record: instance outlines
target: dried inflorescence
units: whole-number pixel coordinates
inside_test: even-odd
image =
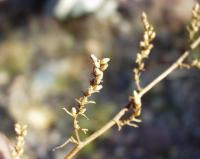
[[[140,91],[142,89],[140,84],[141,78],[140,80],[141,74],[141,72],[144,71],[144,65],[145,67],[144,60],[148,58],[151,51],[153,47],[152,41],[153,41],[156,35],[155,30],[154,32],[154,28],[149,22],[146,13],[143,12],[142,16],[142,20],[144,27],[144,32],[143,39],[140,43],[140,52],[137,53],[136,59],[135,64],[136,62],[136,66],[133,70],[134,76],[134,80],[138,91]]]
[[[92,71],[93,78],[90,82],[90,85],[88,89],[84,92],[83,93],[83,97],[81,97],[78,99],[75,100],[78,102],[78,114],[86,116],[85,115],[86,107],[85,109],[86,104],[95,103],[95,101],[89,101],[88,99],[92,94],[100,91],[103,87],[102,85],[103,73],[108,67],[108,62],[111,60],[108,58],[103,58],[102,60],[98,59],[97,58],[96,56],[92,54],[91,57],[91,58],[93,62],[93,73]]]
[[[142,88],[140,84],[141,79],[141,74],[144,69],[145,65],[144,60],[148,58],[151,51],[153,47],[152,41],[155,39],[156,33],[153,26],[152,26],[148,20],[146,13],[143,13],[142,16],[142,20],[144,27],[144,32],[143,39],[140,43],[140,52],[137,53],[135,64],[136,62],[137,66],[133,69],[134,76],[134,80],[136,85],[136,90],[133,91],[133,95],[129,97],[129,102],[128,106],[131,110],[133,112],[129,113],[132,114],[126,119],[116,121],[119,130],[123,127],[121,126],[127,125],[135,127],[138,127],[137,123],[141,122],[141,120],[136,118],[141,115],[142,102],[141,104],[141,97],[139,94],[142,90]]]
[[[198,2],[193,8],[192,13],[192,17],[190,23],[187,27],[187,28],[189,35],[189,40],[192,42],[195,38],[200,29],[200,6]]]
[[[17,143],[14,148],[12,152],[13,159],[18,159],[22,156],[24,152],[24,148],[25,138],[27,134],[27,125],[21,125],[17,123],[16,125],[15,123],[15,131],[17,135],[16,140],[17,138]]]
[[[103,88],[102,84],[103,80],[103,75],[104,71],[108,68],[108,62],[111,60],[108,58],[98,59],[93,53],[91,56],[91,59],[93,63],[93,68],[92,73],[93,77],[90,82],[90,84],[87,90],[83,92],[83,96],[76,100],[78,104],[76,107],[72,107],[71,111],[69,111],[65,108],[63,108],[64,111],[73,118],[73,126],[75,134],[75,138],[74,136],[72,136],[63,144],[55,148],[54,150],[60,148],[64,146],[70,142],[79,145],[81,141],[81,140],[79,136],[79,132],[81,131],[85,133],[86,134],[88,130],[89,129],[83,128],[79,125],[79,121],[77,117],[82,116],[88,119],[88,118],[85,113],[86,111],[86,105],[89,104],[95,104],[95,101],[89,100],[89,97],[93,94],[98,92]]]
[[[187,27],[188,34],[189,36],[190,46],[191,50],[193,50],[193,46],[192,43],[196,40],[199,35],[200,27],[200,6],[198,2],[193,8],[192,12],[192,16],[190,22]],[[200,59],[196,58],[194,59],[190,62],[186,63],[181,63],[180,66],[181,68],[185,68],[190,69],[192,67],[196,67],[194,68],[200,69]]]

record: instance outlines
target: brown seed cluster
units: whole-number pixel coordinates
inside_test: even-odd
[[[151,51],[153,47],[152,41],[153,41],[156,35],[155,30],[154,32],[154,27],[150,24],[147,18],[147,17],[146,13],[143,12],[142,16],[142,20],[144,27],[144,32],[143,39],[140,43],[140,52],[137,53],[136,59],[135,64],[136,62],[136,68],[133,69],[134,76],[134,80],[138,91],[140,91],[142,89],[140,83],[141,72],[144,71],[144,65],[145,67],[144,60],[148,58]]]
[[[15,123],[15,131],[17,135],[16,140],[17,138],[17,143],[14,148],[12,152],[12,155],[14,159],[18,159],[23,155],[24,151],[25,136],[27,135],[27,125],[23,125],[23,126],[17,123],[16,125]]]
[[[102,60],[98,59],[97,58],[96,56],[92,54],[91,57],[93,64],[93,73],[92,71],[93,78],[90,82],[90,86],[88,88],[84,93],[83,91],[83,97],[81,97],[78,99],[75,100],[78,102],[78,107],[79,113],[80,115],[84,114],[86,107],[85,109],[85,105],[91,103],[96,103],[93,101],[88,100],[88,96],[89,97],[94,93],[98,92],[103,88],[102,84],[103,76],[104,71],[108,68],[108,62],[111,60],[108,58],[103,58]]]
[[[99,59],[93,54],[92,53],[91,58],[93,65],[92,74],[93,78],[90,80],[90,84],[87,90],[83,92],[83,96],[77,99],[76,100],[78,104],[76,107],[72,107],[71,111],[69,111],[65,108],[63,108],[64,111],[73,118],[73,126],[75,134],[75,138],[74,136],[72,136],[63,144],[55,148],[54,150],[60,148],[61,148],[70,142],[75,144],[79,145],[81,141],[79,136],[79,132],[81,131],[86,134],[88,130],[89,129],[83,128],[79,125],[79,121],[77,117],[82,116],[88,119],[85,113],[86,111],[86,105],[91,103],[95,104],[95,101],[90,100],[89,97],[93,94],[99,92],[103,87],[102,83],[103,81],[103,76],[104,72],[108,67],[108,62],[111,60],[108,58]]]
[[[90,80],[90,85],[86,91],[84,93],[83,91],[83,96],[75,100],[78,102],[78,106],[76,107],[72,107],[72,116],[74,119],[74,129],[79,130],[80,128],[79,124],[78,123],[77,117],[80,115],[81,115],[87,118],[86,113],[85,115],[86,109],[86,105],[91,103],[95,104],[95,101],[89,100],[89,97],[93,94],[98,92],[103,88],[102,84],[103,80],[103,75],[104,71],[108,68],[108,62],[111,60],[108,58],[99,59],[93,54],[92,53],[91,57],[93,64],[93,69],[92,73],[93,77],[91,81]],[[85,134],[87,131],[87,129],[81,129]]]
[[[187,28],[189,35],[189,39],[192,43],[193,41],[200,29],[200,5],[197,3],[194,7],[192,11],[192,17],[190,23],[187,27]]]

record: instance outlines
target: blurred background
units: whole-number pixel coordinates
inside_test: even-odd
[[[92,98],[98,103],[89,107],[87,113],[90,121],[80,121],[84,127],[89,128],[89,135],[112,118],[127,101],[134,88],[132,77],[132,70],[135,56],[138,51],[139,42],[142,38],[143,28],[140,18],[142,11],[147,12],[149,19],[157,32],[153,52],[147,62],[146,72],[142,76],[142,85],[146,85],[173,62],[187,46],[187,35],[185,27],[189,20],[195,0],[41,0],[0,0],[0,158],[5,159],[6,145],[15,143],[14,123],[28,124],[28,135],[26,139],[25,154],[24,159],[62,159],[71,146],[69,145],[52,153],[53,148],[63,143],[72,134],[71,118],[60,109],[64,106],[69,109],[76,104],[74,99],[81,96],[81,90],[86,89],[89,83],[91,66],[89,55],[93,53],[99,57],[108,57],[112,59],[104,77],[104,89]],[[194,159],[200,159],[200,73],[197,69],[188,70],[182,69],[176,71],[159,84],[147,94],[143,98],[142,122],[139,128],[124,127],[119,133],[115,127],[82,150],[77,159]]]

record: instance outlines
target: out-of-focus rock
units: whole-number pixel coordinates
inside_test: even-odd
[[[66,0],[59,0],[55,7],[54,12],[55,17],[61,20],[70,17],[76,18],[78,17],[92,13],[97,13],[98,17],[103,18],[107,17],[110,15],[117,9],[118,3],[117,1],[113,0],[105,1],[107,0]]]
[[[59,1],[56,6],[54,12],[55,16],[59,19],[64,19],[69,16],[74,17],[79,17],[79,16],[94,12],[101,6],[104,0],[71,0],[59,0]]]
[[[33,78],[33,79],[30,90],[31,96],[34,100],[42,100],[49,92],[53,85],[55,85],[56,79],[60,76],[69,72],[71,68],[68,60],[66,59],[62,59],[64,60],[54,61],[50,62],[45,65],[38,70],[35,74]]]
[[[9,103],[9,110],[11,114],[17,122],[21,123],[25,123],[36,130],[46,130],[51,126],[55,119],[54,116],[56,114],[54,114],[52,109],[49,109],[49,107],[45,105],[40,101],[36,101],[31,98],[30,94],[30,90],[27,83],[27,79],[23,76],[18,76],[14,81],[12,85],[10,90]]]
[[[54,116],[54,115],[52,111],[46,107],[42,106],[34,106],[36,107],[31,107],[28,109],[27,110],[26,115],[26,119],[28,124],[35,129],[40,130],[46,130],[52,125],[54,118],[53,120]]]
[[[113,16],[117,9],[119,4],[118,3],[116,0],[108,0],[110,1],[105,1],[101,8],[98,12],[97,14],[98,18],[102,18],[100,19],[106,18],[110,16],[112,16],[112,18],[118,18],[118,14],[117,16]]]
[[[15,33],[14,38],[9,38],[5,41],[1,42],[0,47],[1,56],[0,57],[0,67],[4,69],[3,70],[7,71],[10,75],[13,75],[17,73],[22,72],[25,70],[26,70],[27,66],[29,63],[31,52],[29,40],[26,40],[18,34],[16,34]],[[4,78],[8,78],[6,77],[4,76]]]

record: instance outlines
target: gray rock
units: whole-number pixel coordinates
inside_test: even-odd
[[[59,0],[59,1],[56,5],[54,10],[54,14],[56,17],[57,18],[62,20],[68,17],[79,17],[86,14],[91,13],[92,13],[98,10],[102,4],[103,4],[104,0],[71,0]]]

